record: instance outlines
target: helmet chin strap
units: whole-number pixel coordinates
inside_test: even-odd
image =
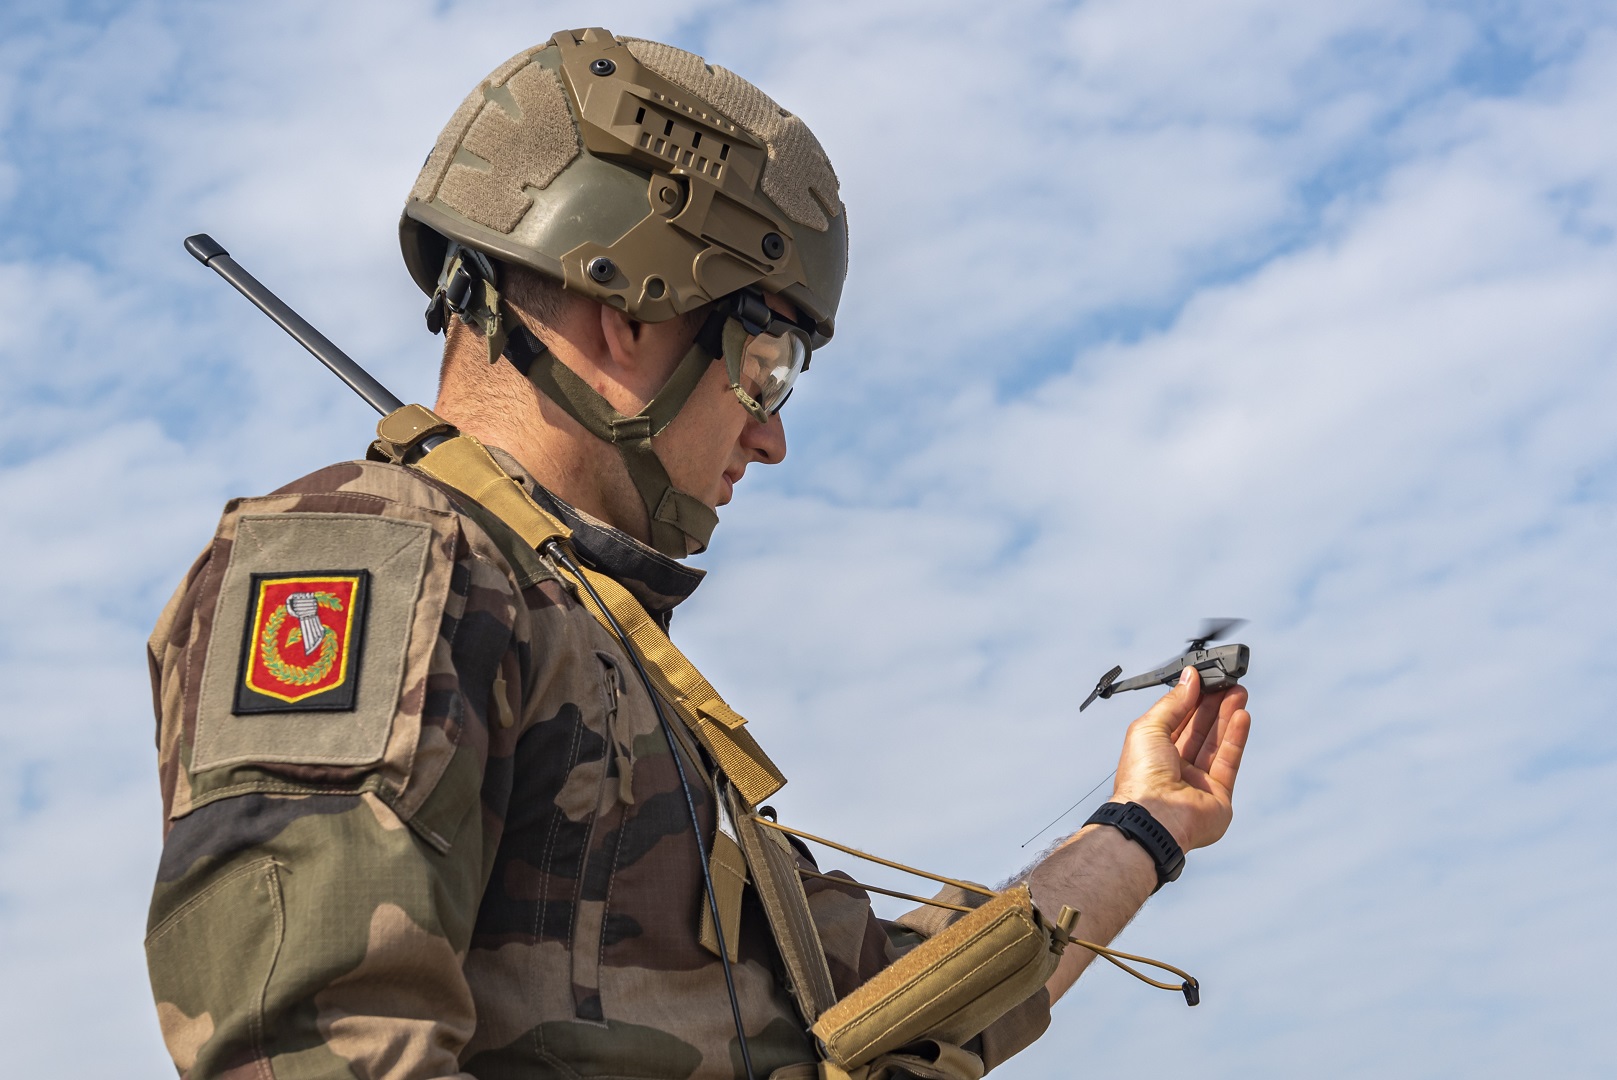
[[[497,275],[493,263],[479,251],[450,242],[439,281],[425,314],[430,331],[440,333],[451,314],[484,336],[491,365],[504,356],[542,393],[556,403],[593,435],[616,446],[647,511],[653,548],[670,557],[679,558],[705,550],[719,517],[701,500],[676,489],[650,443],[677,415],[716,356],[706,346],[694,344],[656,396],[635,416],[624,415],[563,363],[507,308],[495,285]],[[739,371],[739,353],[727,366]],[[728,355],[729,340],[722,345]]]
[[[676,417],[715,358],[699,344],[694,344],[656,396],[636,415],[624,415],[562,362],[516,318],[509,318],[503,355],[544,395],[551,399],[593,435],[616,446],[648,513],[652,546],[664,555],[677,558],[704,551],[718,522],[718,515],[702,501],[675,488],[650,441]]]

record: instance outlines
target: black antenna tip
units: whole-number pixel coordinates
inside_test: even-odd
[[[204,265],[208,265],[211,260],[220,256],[227,256],[228,252],[209,235],[205,233],[199,233],[186,238],[184,242],[185,249]]]
[[[1199,991],[1199,985],[1195,979],[1191,978],[1182,983],[1181,990],[1185,997],[1188,1006],[1193,1007],[1199,1004],[1200,1000]]]

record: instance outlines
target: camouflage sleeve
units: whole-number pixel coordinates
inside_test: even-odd
[[[444,1077],[462,1075],[456,1062],[477,1021],[462,964],[498,840],[510,787],[508,762],[518,736],[529,643],[518,640],[524,594],[482,534],[464,524],[438,490],[388,465],[352,464],[328,468],[272,496],[230,504],[217,534],[167,607],[150,643],[166,833],[145,946],[166,1045],[183,1077]]]
[[[826,953],[838,998],[842,997],[958,917],[953,911],[932,907],[921,907],[892,922],[875,916],[867,893],[842,874],[833,872],[833,876],[843,880],[806,879],[805,889]],[[1051,1004],[1048,991],[1041,987],[1035,994],[1009,1011],[967,1044],[967,1048],[983,1060],[985,1070],[991,1070],[1031,1044],[1049,1027]],[[935,898],[953,904],[971,905],[973,897],[950,885]],[[800,856],[809,862],[807,850],[799,849]]]

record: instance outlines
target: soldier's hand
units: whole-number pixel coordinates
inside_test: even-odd
[[[1231,796],[1250,728],[1246,689],[1239,685],[1203,697],[1199,672],[1187,666],[1178,685],[1129,726],[1121,753],[1112,801],[1138,803],[1151,812],[1186,852],[1214,843],[1225,833],[1232,816]]]

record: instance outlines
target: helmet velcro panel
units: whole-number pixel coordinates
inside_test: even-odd
[[[781,107],[762,90],[721,66],[707,64],[701,57],[681,49],[642,39],[622,37],[617,39],[646,68],[705,101],[766,147],[768,158],[759,183],[760,190],[794,222],[822,232],[843,212],[838,179],[821,145],[803,121]]]
[[[483,88],[480,84],[464,99],[441,132],[411,190],[409,198],[413,200],[428,201],[433,197],[453,161],[461,140],[485,101]]]
[[[485,87],[502,85],[513,74],[532,59],[545,46],[539,46],[513,56],[493,72],[464,99],[441,132],[410,193],[410,199],[429,201],[437,191],[456,155],[462,140],[486,100]]]
[[[509,235],[534,203],[527,189],[544,189],[581,153],[581,142],[561,81],[553,71],[531,60],[533,51],[509,60],[463,102],[437,143],[410,196],[425,202],[436,198],[474,223]]]

